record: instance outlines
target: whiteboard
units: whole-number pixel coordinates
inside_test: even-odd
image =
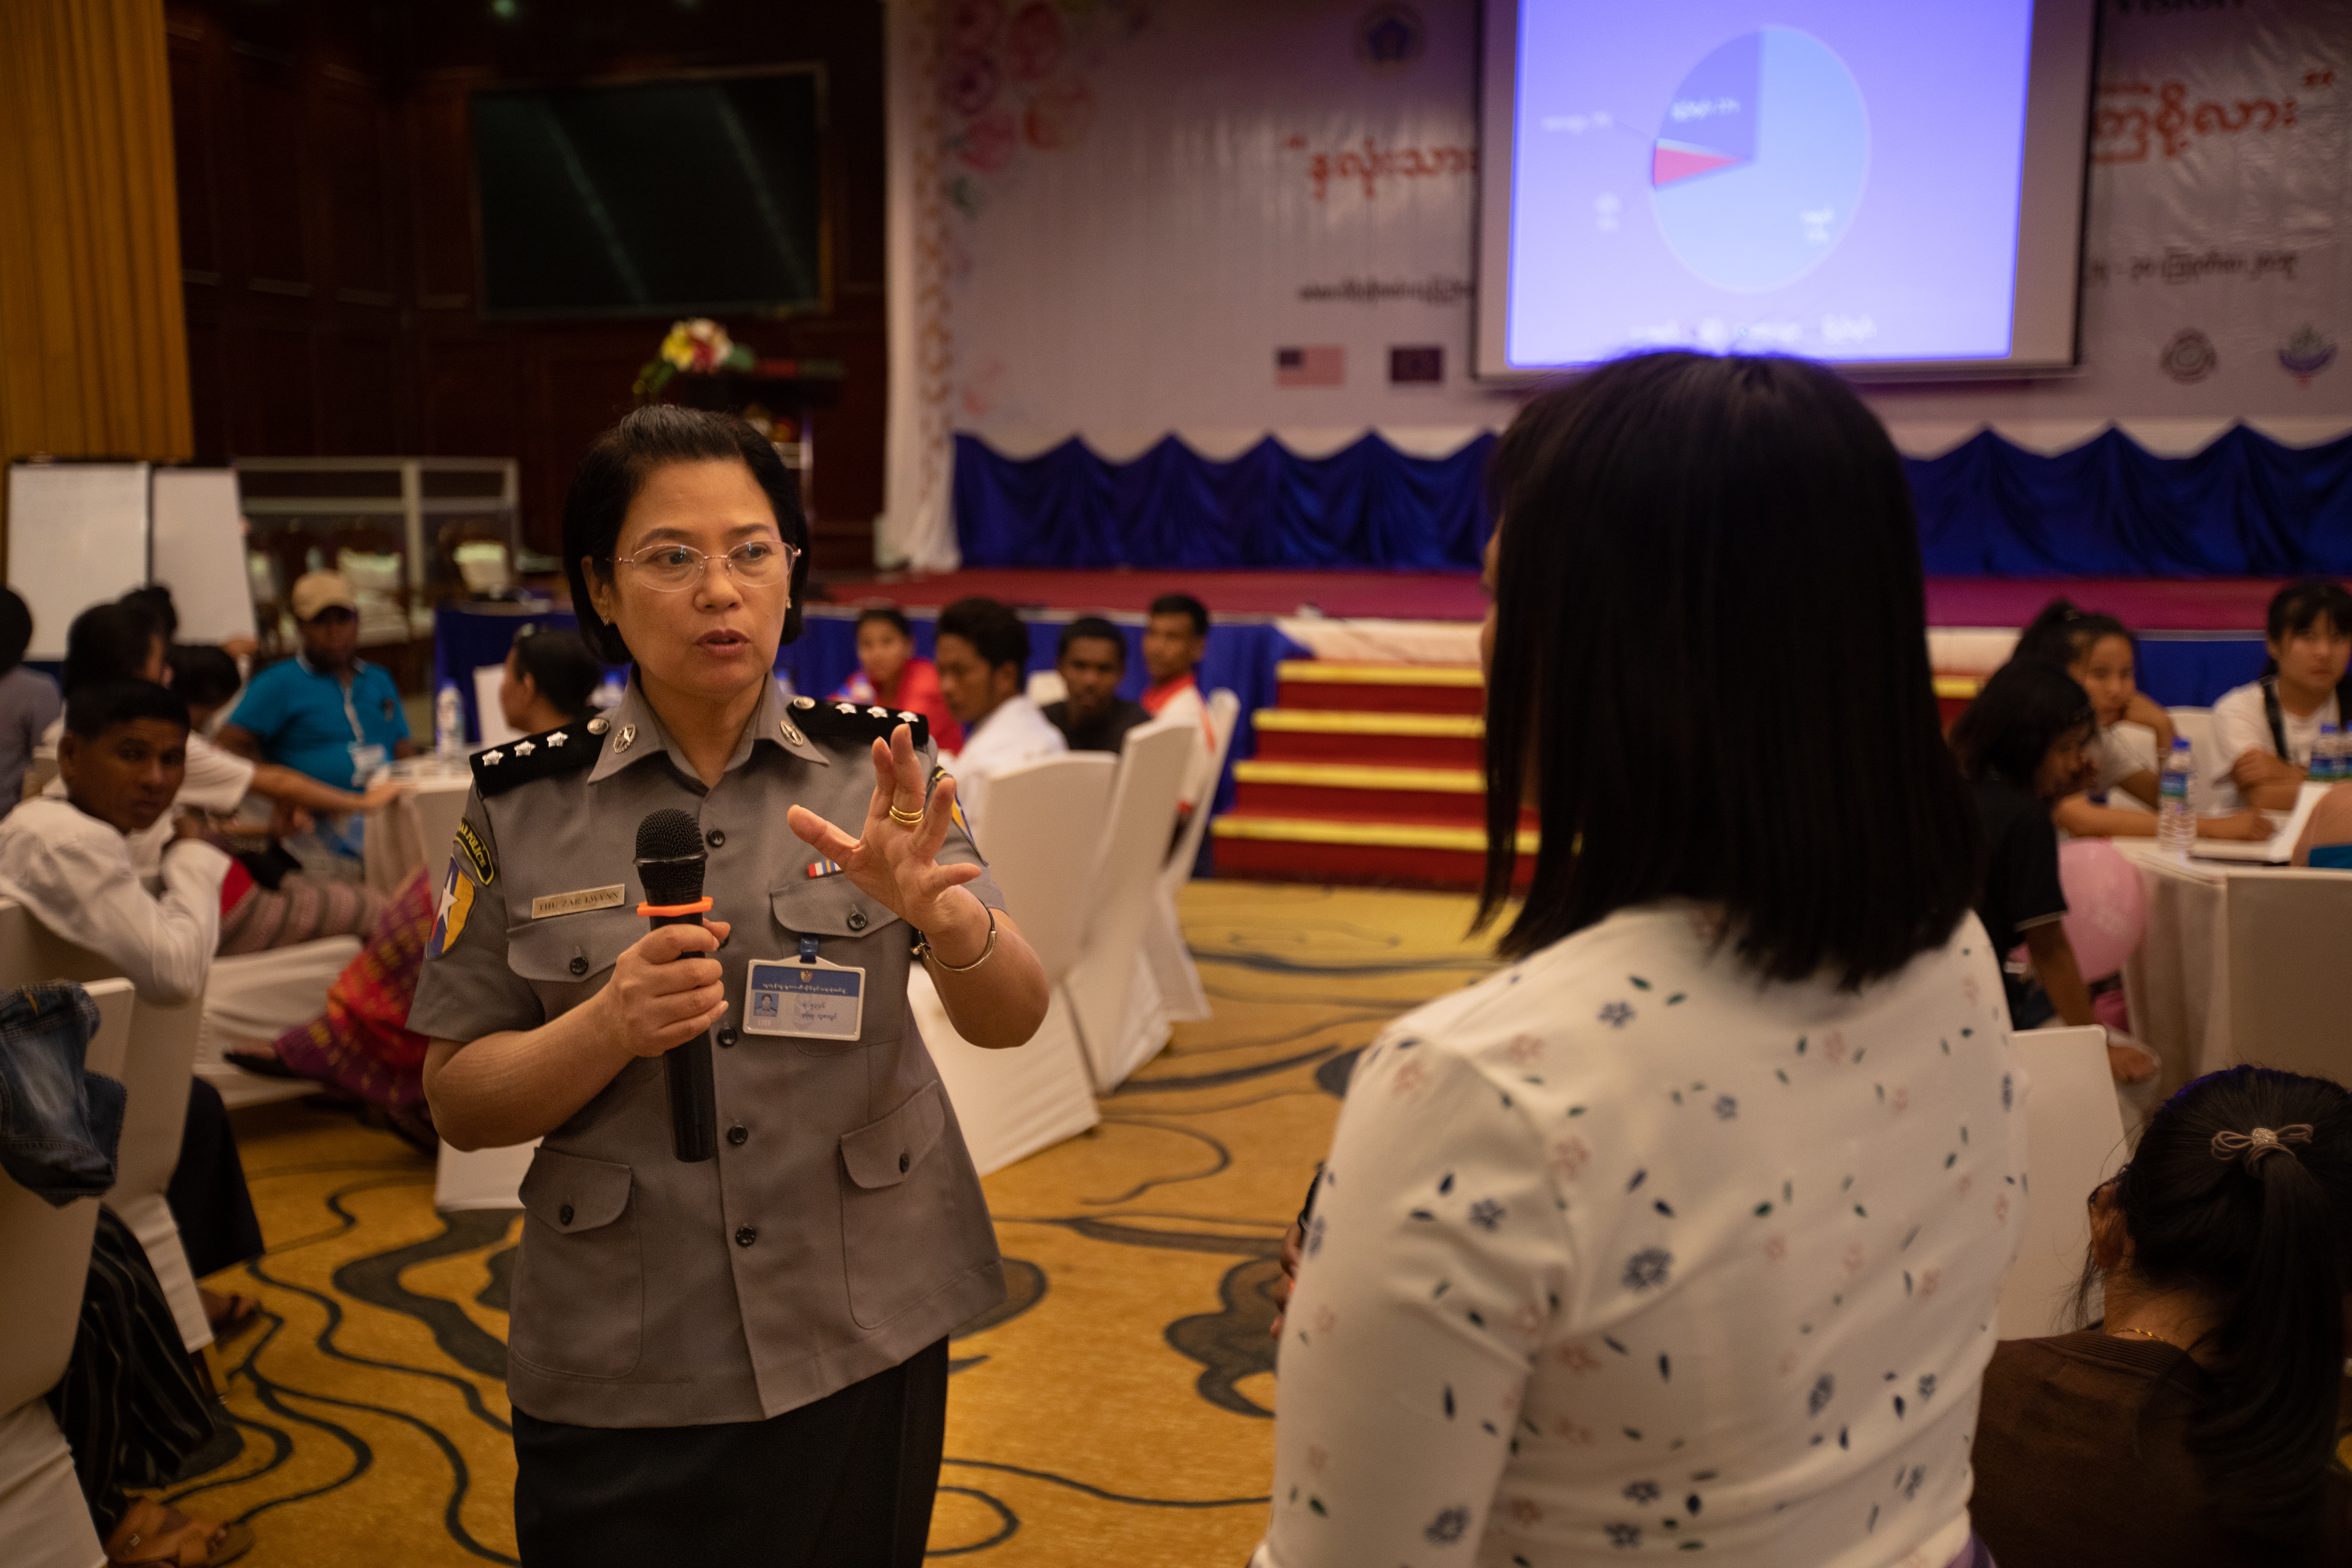
[[[247,577],[245,538],[235,471],[227,468],[157,468],[152,477],[152,582],[170,587],[180,619],[179,642],[217,645],[233,638],[256,637],[254,606]]]
[[[94,604],[113,599],[147,582],[150,466],[145,463],[11,464],[8,476],[7,584],[25,599],[33,615],[34,631],[26,657],[36,661],[62,659],[68,625],[80,611]]]

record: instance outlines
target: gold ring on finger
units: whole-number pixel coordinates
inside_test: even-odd
[[[925,821],[925,811],[904,811],[893,805],[888,807],[888,814],[895,822],[908,827],[919,826]]]

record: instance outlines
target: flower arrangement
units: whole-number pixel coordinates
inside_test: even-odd
[[[657,396],[673,376],[681,372],[702,374],[751,370],[757,361],[750,346],[734,342],[722,326],[707,317],[676,321],[660,345],[656,358],[641,368],[632,389],[638,402],[645,403]]]

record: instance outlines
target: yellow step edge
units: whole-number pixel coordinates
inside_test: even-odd
[[[1954,700],[1972,700],[1979,693],[1984,679],[1977,676],[1949,675],[1937,675],[1933,678],[1934,693],[1938,699]]]
[[[1277,668],[1278,679],[1318,683],[1444,687],[1478,689],[1486,685],[1482,673],[1475,666],[1365,664],[1308,659],[1282,661]]]
[[[1299,842],[1357,847],[1435,849],[1483,855],[1486,847],[1484,829],[1407,824],[1224,816],[1214,818],[1211,826],[1213,837],[1278,842]],[[1517,836],[1518,853],[1530,856],[1537,851],[1539,837],[1534,830],[1521,829]]]
[[[1234,763],[1234,777],[1243,783],[1378,790],[1404,790],[1483,795],[1486,782],[1482,771],[1465,768],[1423,768],[1368,764],[1244,761]]]
[[[1252,718],[1256,730],[1307,733],[1336,733],[1469,739],[1483,739],[1484,718],[1471,715],[1399,713],[1274,708],[1258,710]]]

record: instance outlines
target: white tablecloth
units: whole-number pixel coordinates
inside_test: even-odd
[[[2139,871],[2147,900],[2147,934],[2122,971],[2132,1034],[2157,1050],[2163,1061],[2161,1092],[2166,1095],[2198,1076],[2232,1065],[2241,1060],[2231,1028],[2229,926],[2230,888],[2244,879],[2312,875],[2259,864],[2183,859],[2161,852],[2151,839],[2117,838],[2112,842]]]
[[[446,858],[471,779],[468,768],[445,771],[425,763],[394,774],[410,791],[409,795],[367,820],[363,848],[365,885],[391,896],[417,868],[425,868],[436,877]]]

